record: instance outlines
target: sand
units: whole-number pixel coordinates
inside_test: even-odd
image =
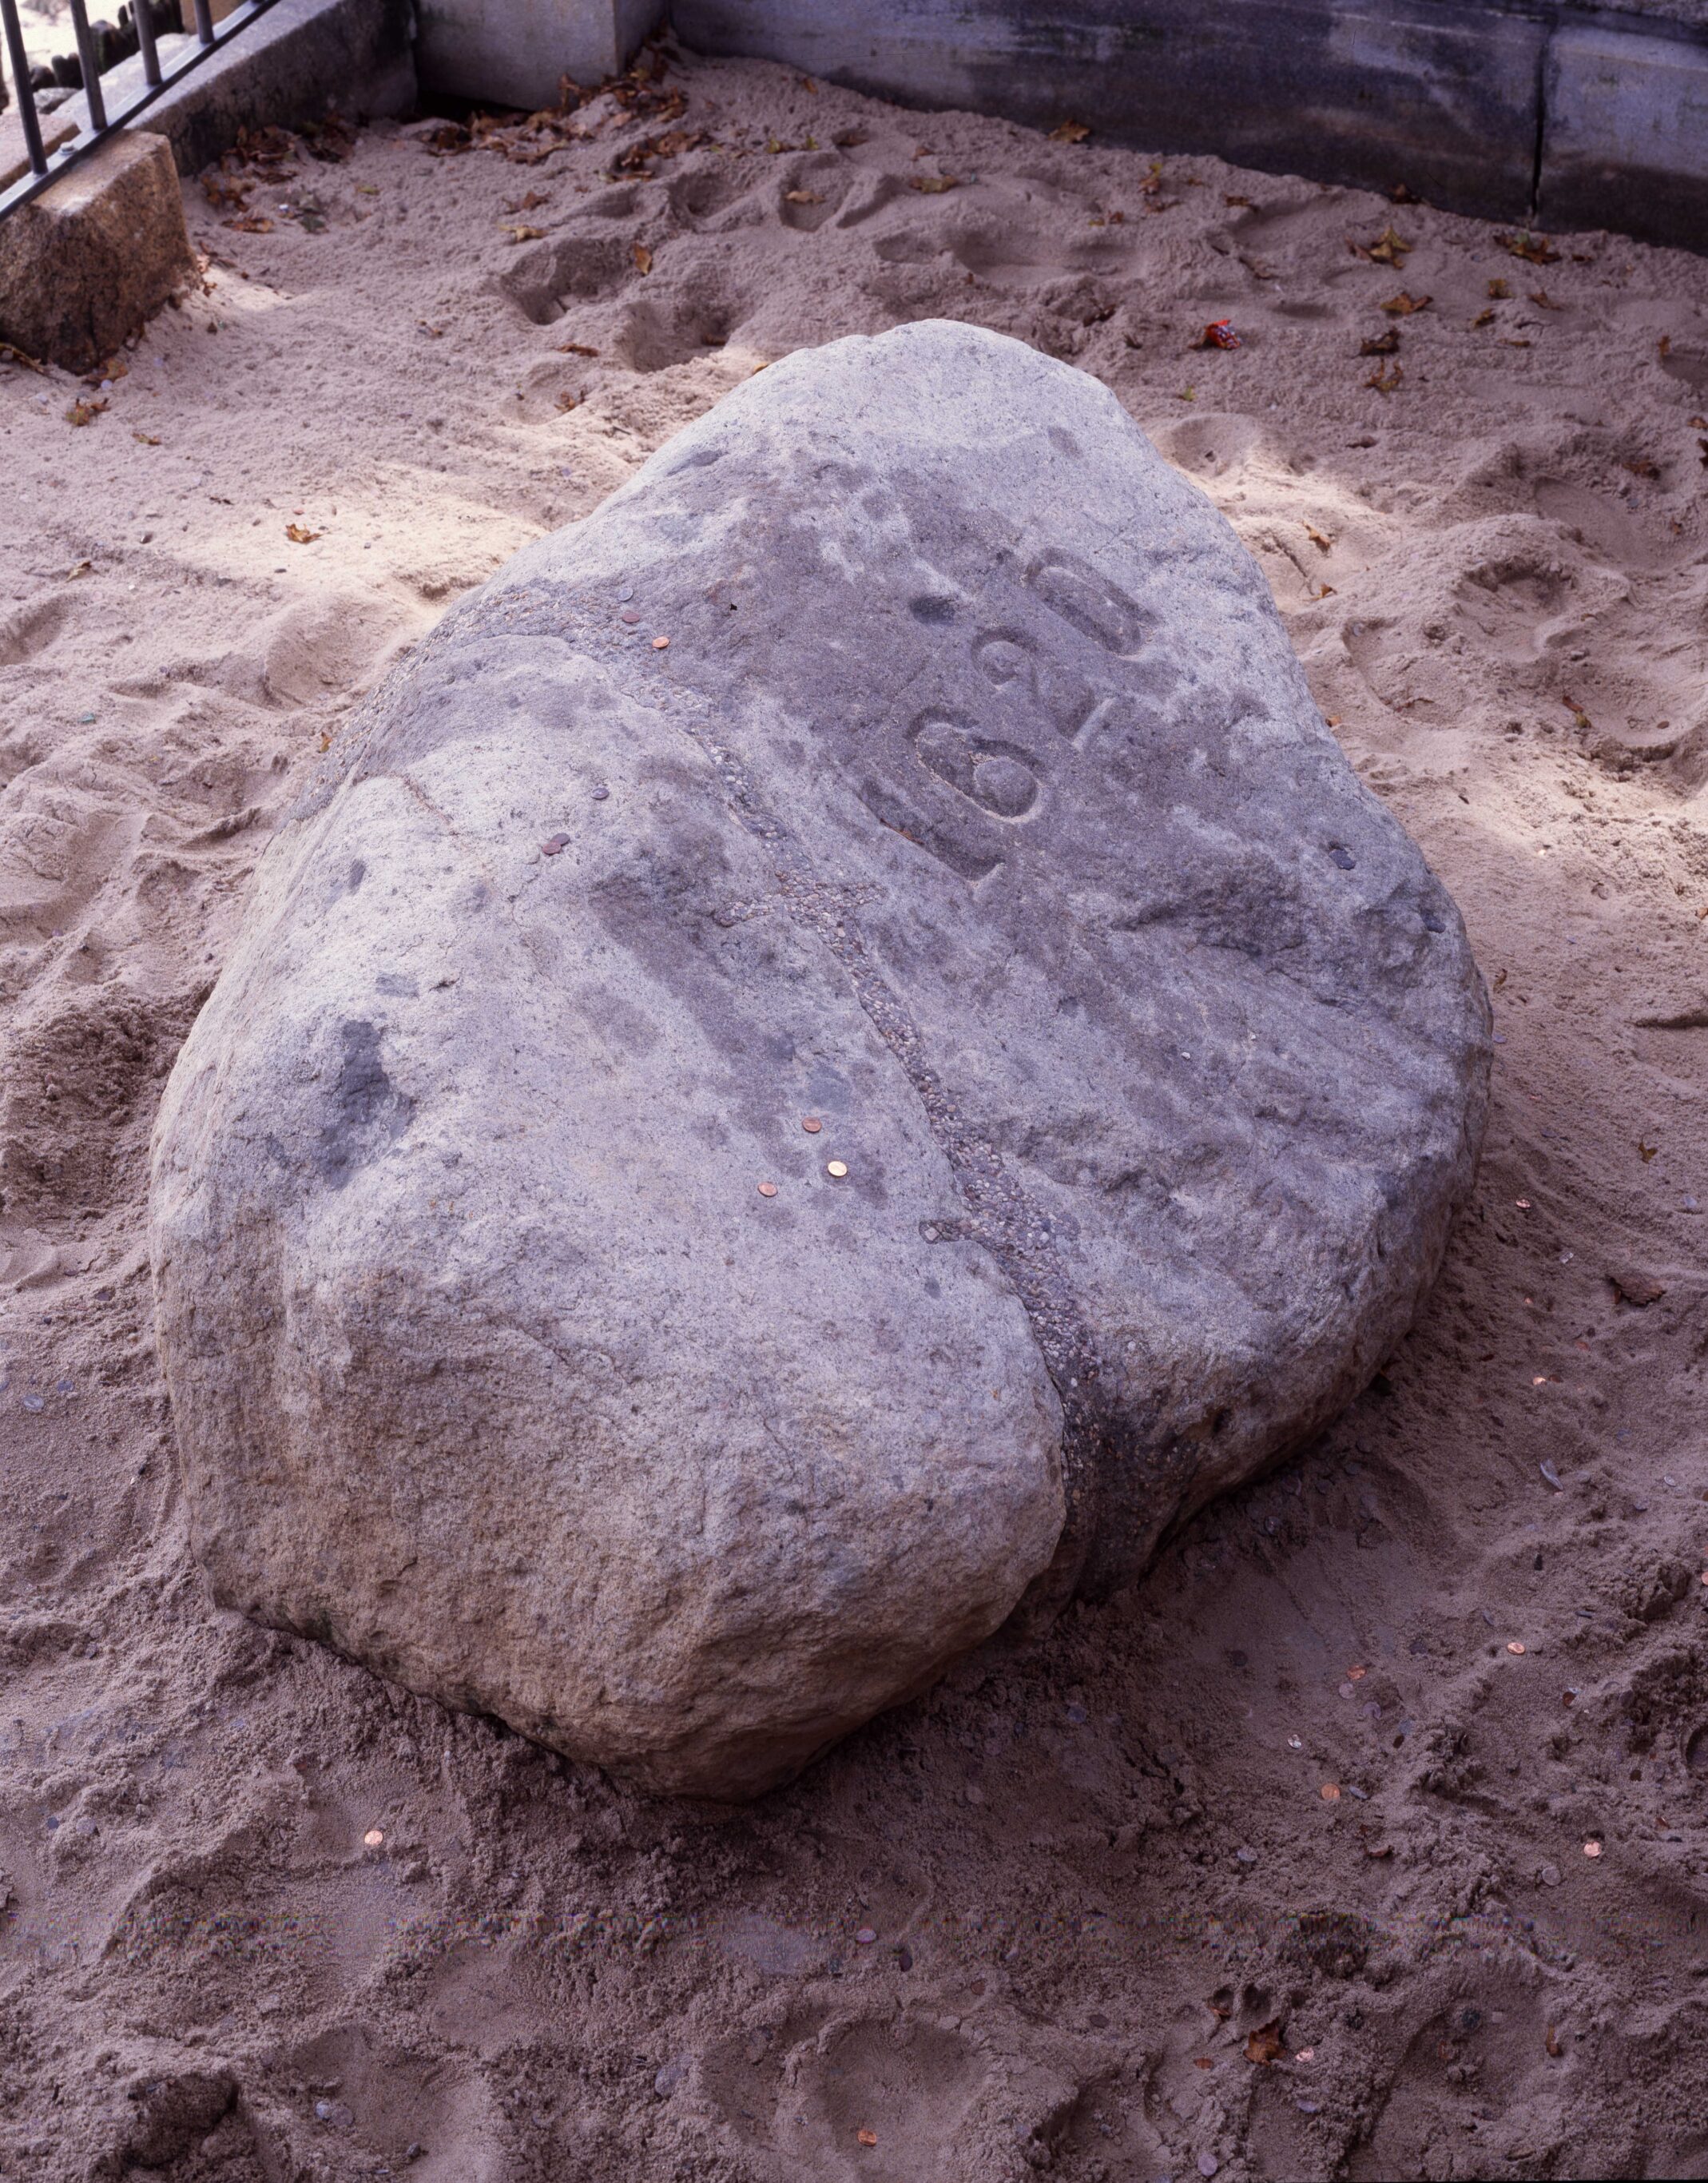
[[[1699,1423],[1708,1318],[1698,1140],[1707,980],[1708,264],[1602,235],[1555,236],[1522,258],[1489,225],[1363,193],[879,105],[761,64],[690,65],[682,113],[596,102],[537,164],[375,126],[330,164],[290,155],[237,207],[186,187],[208,285],[152,326],[107,392],[0,364],[0,2174],[115,2177],[141,2159],[185,2183],[409,2174],[426,2183],[1193,2177],[1689,2175],[1708,2165],[1708,1464]],[[790,347],[934,314],[999,327],[1092,371],[1229,517],[1266,571],[1326,714],[1463,906],[1498,1014],[1494,1116],[1478,1191],[1422,1318],[1372,1389],[1306,1456],[1198,1519],[1139,1589],[1020,1651],[998,1647],[742,1816],[648,1803],[212,1607],[187,1547],[150,1323],[141,1206],[147,1139],[163,1077],[230,944],[256,859],[295,782],[399,652],[522,542],[591,508],[686,419]],[[568,310],[549,318],[533,261],[578,235]],[[1192,346],[1228,319],[1239,348]]]

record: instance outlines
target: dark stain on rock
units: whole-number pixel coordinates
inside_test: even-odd
[[[330,1097],[330,1114],[322,1127],[313,1156],[314,1165],[324,1180],[334,1189],[342,1189],[356,1170],[408,1129],[414,1110],[414,1100],[396,1088],[385,1072],[380,1054],[380,1029],[369,1021],[345,1021],[339,1029],[344,1054]]]

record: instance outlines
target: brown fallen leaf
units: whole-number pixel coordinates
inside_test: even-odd
[[[1528,349],[1533,345],[1528,338],[1501,337],[1502,344],[1519,349]]]
[[[0,360],[13,363],[36,372],[42,375],[47,375],[45,366],[34,358],[8,342],[0,342]]]
[[[1622,466],[1633,475],[1648,480],[1657,480],[1661,475],[1659,465],[1650,459],[1644,457],[1625,463]]]
[[[833,145],[838,148],[847,149],[857,148],[869,141],[868,133],[860,128],[849,128],[835,133],[832,139]]]
[[[447,329],[441,325],[435,325],[425,321],[417,321],[418,329],[429,336],[434,338],[442,337]]]
[[[85,397],[77,398],[64,413],[65,420],[75,427],[84,427],[92,424],[98,415],[108,410],[109,403],[105,398],[92,398]]]
[[[1321,552],[1326,554],[1330,551],[1334,542],[1328,536],[1307,522],[1304,526],[1308,538]]]
[[[1546,2028],[1544,2041],[1544,2050],[1551,2058],[1560,2058],[1565,2051],[1559,2039],[1556,2027],[1550,2023]]]
[[[647,246],[637,241],[631,247],[631,256],[637,270],[643,275],[650,274],[653,262],[652,253]]]
[[[1672,339],[1671,335],[1664,335],[1659,337],[1657,347],[1658,356],[1664,360],[1671,353]]]
[[[1394,354],[1400,347],[1400,336],[1397,326],[1389,326],[1380,335],[1365,338],[1361,342],[1359,353],[1361,356],[1383,356]]]
[[[509,225],[503,227],[513,245],[544,238],[545,231],[538,227],[527,225]]]
[[[160,437],[138,430],[133,430],[132,438],[142,445],[158,447],[163,443]]]
[[[1336,587],[1324,583],[1311,595],[1313,600],[1319,602],[1335,594]]]
[[[1215,2067],[1213,2058],[1206,2057],[1194,2058],[1194,2066],[1201,2070],[1210,2070]]]
[[[93,573],[93,561],[86,558],[78,561],[67,572],[68,579],[75,580]]]
[[[1224,194],[1224,204],[1230,208],[1251,208],[1254,201],[1244,195]]]
[[[1498,245],[1516,257],[1539,265],[1557,262],[1559,254],[1544,236],[1525,230],[1511,233],[1497,233],[1494,239]]]
[[[1070,119],[1063,121],[1048,133],[1051,141],[1070,143],[1081,143],[1089,137],[1090,131],[1088,125]]]
[[[1384,313],[1395,317],[1409,316],[1428,308],[1433,299],[1429,295],[1416,297],[1403,290],[1380,303],[1378,307]]]
[[[600,353],[597,348],[584,343],[570,341],[558,345],[558,353],[573,354],[590,358],[596,358]]]
[[[1278,2018],[1251,2031],[1245,2041],[1245,2052],[1248,2061],[1267,2067],[1280,2058],[1284,2051],[1281,2037],[1281,2019]]]
[[[1473,328],[1480,328],[1487,325],[1495,321],[1496,313],[1491,308],[1485,308],[1470,323]]]
[[[1366,246],[1349,238],[1349,247],[1353,253],[1372,263],[1391,266],[1396,269],[1401,267],[1413,245],[1400,236],[1390,223],[1372,244]]]
[[[951,175],[919,176],[910,178],[909,187],[915,192],[924,194],[938,194],[944,193],[958,186],[958,179]]]
[[[800,205],[821,204],[824,200],[822,194],[805,189],[794,189],[785,192],[785,203]]]
[[[1647,1144],[1639,1138],[1636,1147],[1642,1162],[1646,1164],[1655,1158],[1659,1149],[1658,1145]]]
[[[286,525],[285,534],[291,542],[303,544],[313,542],[324,535],[294,522]]]
[[[1539,307],[1550,311],[1559,311],[1566,307],[1551,298],[1544,289],[1539,288],[1527,292],[1529,300]]]
[[[274,221],[263,215],[245,214],[224,220],[222,224],[226,228],[247,234],[267,235],[274,231]]]
[[[506,213],[513,215],[524,214],[550,203],[550,197],[530,188],[521,198],[506,203],[503,208]]]
[[[1485,292],[1490,300],[1499,300],[1510,299],[1511,293],[1510,283],[1504,278],[1499,276],[1489,279]]]
[[[1367,377],[1364,384],[1385,396],[1392,393],[1403,383],[1404,368],[1396,362],[1384,370],[1379,368]]]
[[[567,413],[580,406],[581,397],[565,390],[559,392],[556,397],[556,408],[559,412]]]

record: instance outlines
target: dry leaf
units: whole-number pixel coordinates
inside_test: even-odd
[[[1318,602],[1328,597],[1335,595],[1335,587],[1325,583],[1312,594],[1312,599]]]
[[[143,445],[156,447],[162,445],[161,437],[140,430],[133,430],[133,439]]]
[[[1400,338],[1399,329],[1395,326],[1389,326],[1378,336],[1364,338],[1361,342],[1359,353],[1362,356],[1377,356],[1391,355],[1399,349]]]
[[[1544,264],[1557,262],[1559,254],[1546,238],[1527,231],[1521,231],[1514,233],[1497,233],[1494,238],[1497,244],[1514,256],[1536,264]]]
[[[1470,323],[1473,328],[1480,328],[1494,322],[1496,317],[1495,312],[1491,308],[1485,308]]]
[[[1404,373],[1402,366],[1396,362],[1384,370],[1379,368],[1368,377],[1364,384],[1385,396],[1397,390],[1403,381]]]
[[[1209,2057],[1195,2058],[1194,2066],[1202,2070],[1212,2070],[1216,2066],[1213,2058]]]
[[[1521,349],[1528,349],[1533,345],[1528,338],[1517,338],[1502,336],[1502,344]]]
[[[802,189],[794,189],[785,192],[785,202],[794,204],[807,205],[821,203],[824,201],[822,194]]]
[[[93,572],[93,564],[92,559],[84,558],[74,564],[67,572],[68,578],[75,580]]]
[[[558,353],[573,354],[590,358],[596,358],[600,353],[596,347],[580,342],[571,341],[558,345]]]
[[[417,321],[418,329],[430,337],[435,338],[442,337],[446,330],[444,326],[432,325],[425,321]]]
[[[285,536],[293,542],[307,544],[319,539],[323,534],[296,523],[286,525]]]
[[[1640,1158],[1644,1164],[1647,1164],[1653,1159],[1659,1149],[1658,1145],[1650,1145],[1639,1139],[1637,1147]]]
[[[653,262],[652,254],[649,247],[641,242],[636,242],[631,247],[631,257],[637,269],[643,275],[650,274]]]
[[[513,215],[524,214],[548,204],[551,201],[549,197],[530,189],[521,198],[505,203],[504,209],[506,213]]]
[[[108,408],[108,402],[103,398],[93,399],[86,397],[78,398],[64,414],[65,420],[75,427],[87,426]]]
[[[1400,236],[1390,223],[1373,244],[1364,246],[1349,239],[1349,249],[1369,262],[1392,266],[1398,270],[1413,246]]]
[[[36,359],[9,343],[0,341],[0,360],[14,363],[46,376],[46,368]]]
[[[1566,308],[1550,297],[1545,290],[1540,288],[1528,292],[1529,299],[1539,307],[1550,311],[1558,311]]]
[[[580,406],[580,397],[565,390],[559,392],[556,397],[556,407],[558,411],[565,413],[571,411]]]
[[[1510,298],[1511,292],[1509,282],[1504,278],[1496,277],[1488,280],[1486,292],[1490,300],[1502,300]]]
[[[1384,313],[1392,316],[1409,316],[1428,308],[1433,299],[1428,295],[1415,297],[1402,290],[1378,306]]]
[[[1280,2058],[1284,2051],[1280,2036],[1281,2020],[1278,2017],[1250,2033],[1245,2042],[1245,2053],[1249,2061],[1264,2066],[1269,2065]]]
[[[1084,142],[1090,132],[1088,125],[1071,120],[1064,120],[1048,133],[1051,141],[1071,143]]]
[[[1224,194],[1224,204],[1230,208],[1250,208],[1254,203],[1251,199],[1243,195]]]
[[[1622,464],[1629,472],[1637,476],[1649,480],[1655,480],[1661,476],[1660,467],[1653,461],[1646,458],[1639,458]]]
[[[274,222],[269,219],[261,215],[246,214],[227,219],[222,223],[226,228],[249,234],[266,235],[274,232]]]
[[[534,226],[526,225],[513,225],[505,226],[504,231],[514,245],[535,240],[544,239],[545,231]]]
[[[835,133],[832,139],[833,145],[839,148],[848,149],[856,148],[865,144],[868,140],[868,132],[857,128],[850,128]]]
[[[958,186],[957,179],[951,175],[912,177],[909,181],[909,187],[918,192],[926,194],[941,194]]]
[[[1333,541],[1328,536],[1307,522],[1304,526],[1309,539],[1320,551],[1326,554],[1332,549]]]

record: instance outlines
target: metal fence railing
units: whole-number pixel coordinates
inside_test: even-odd
[[[0,0],[0,15],[29,170],[0,193],[0,219],[26,203],[245,30],[276,0],[244,0],[215,25],[208,0],[193,0],[194,33],[158,36],[148,0],[133,0],[133,17],[139,45],[140,72],[127,61],[119,64],[126,79],[110,104],[103,90],[97,46],[88,19],[86,0],[69,0],[87,110],[87,126],[50,152],[47,152],[16,0]]]

